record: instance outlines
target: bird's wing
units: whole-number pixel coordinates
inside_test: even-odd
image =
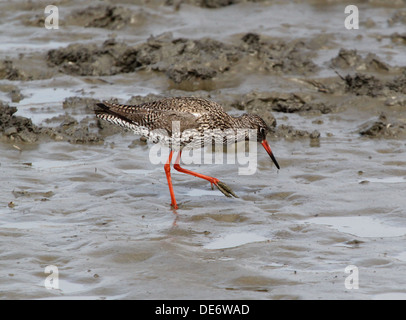
[[[166,130],[170,135],[174,129],[182,131],[186,129],[190,129],[196,127],[196,119],[201,115],[198,113],[193,113],[167,108],[152,108],[149,103],[143,104],[137,106],[112,103],[105,101],[102,103],[97,103],[98,108],[95,111],[97,117],[126,128],[133,129],[136,127],[141,127],[145,128],[149,131],[154,130]]]

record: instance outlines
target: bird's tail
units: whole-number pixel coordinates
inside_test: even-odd
[[[96,104],[97,108],[94,109],[95,114],[97,118],[107,121],[113,124],[121,126],[128,129],[135,129],[133,128],[135,124],[135,123],[129,119],[129,118],[124,115],[120,113],[113,109],[115,109],[121,106],[116,104],[105,101],[101,102],[103,103],[98,103]]]

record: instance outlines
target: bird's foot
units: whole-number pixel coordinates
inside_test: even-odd
[[[211,180],[211,185],[213,190],[213,184],[216,185],[216,186],[225,196],[230,197],[234,196],[232,197],[238,198],[238,197],[232,190],[232,189],[223,182],[222,182],[217,179],[212,182]]]

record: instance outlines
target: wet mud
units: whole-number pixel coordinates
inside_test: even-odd
[[[404,5],[383,5],[379,1],[357,4],[363,13],[358,31],[343,28],[345,2],[305,1],[296,4],[226,0],[194,1],[139,1],[135,4],[86,1],[80,5],[67,1],[58,4],[60,15],[59,30],[45,30],[44,3],[20,0],[0,4],[3,33],[0,55],[0,169],[2,184],[0,191],[2,298],[142,298],[309,299],[370,299],[387,297],[405,298],[406,261],[404,248],[406,161],[406,37],[404,31],[406,20]],[[236,165],[200,165],[193,169],[218,177],[233,189],[240,199],[227,199],[200,180],[174,173],[174,187],[181,208],[175,213],[169,207],[170,198],[162,165],[149,162],[150,146],[129,132],[94,118],[95,104],[102,100],[138,104],[170,96],[196,96],[215,100],[232,114],[257,113],[273,128],[267,137],[282,169],[277,172],[260,147],[256,174],[238,177]],[[43,289],[44,269],[47,265],[59,266],[62,281],[59,291]],[[362,271],[360,289],[352,290],[345,286],[347,265],[357,265]],[[281,17],[295,11],[288,21]]]
[[[298,40],[287,42],[280,39],[263,39],[257,34],[246,34],[235,44],[230,44],[207,38],[198,40],[181,38],[174,39],[171,33],[165,33],[158,36],[148,38],[146,42],[135,46],[129,46],[123,42],[118,42],[113,39],[106,40],[100,47],[94,44],[86,45],[74,44],[64,48],[50,50],[47,54],[47,61],[50,66],[57,66],[60,72],[76,75],[88,75],[97,76],[131,72],[145,69],[164,73],[167,77],[175,83],[187,81],[211,79],[234,68],[257,65],[257,70],[275,73],[289,73],[302,74],[309,73],[317,69],[316,65],[308,58],[309,52],[304,42]]]

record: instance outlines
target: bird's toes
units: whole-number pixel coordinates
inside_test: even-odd
[[[230,197],[234,196],[232,197],[238,198],[238,196],[233,192],[231,188],[224,183],[220,181],[219,180],[216,184],[217,187],[225,196]]]

